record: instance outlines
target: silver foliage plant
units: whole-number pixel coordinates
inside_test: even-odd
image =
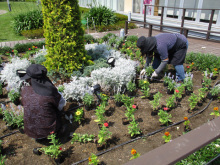
[[[98,54],[102,55],[102,57],[106,58],[110,55],[110,51],[109,51],[107,46],[104,44],[100,44],[94,43],[96,44],[89,44],[85,45],[85,49],[88,50],[92,50],[93,52],[93,54]]]
[[[91,86],[92,84],[92,82],[91,77],[79,77],[77,80],[77,77],[71,77],[71,82],[69,83],[64,83],[63,85],[64,87],[63,96],[67,101],[67,99],[78,100],[76,101],[82,100],[84,95],[87,93],[92,94],[92,90],[93,90]]]
[[[22,80],[20,80],[20,77],[16,75],[16,70],[21,69],[25,70],[32,64],[26,59],[21,59],[18,57],[16,57],[11,59],[11,63],[5,63],[4,69],[1,72],[0,78],[2,82],[6,83],[7,84],[7,88],[5,88],[9,91],[13,89],[16,91],[19,89],[22,82]]]
[[[99,84],[101,87],[103,91],[108,91],[113,90],[114,93],[122,92],[123,88],[122,87],[128,83],[130,81],[136,76],[136,68],[137,64],[136,62],[129,59],[126,59],[122,57],[120,51],[110,50],[110,54],[106,57],[110,56],[115,58],[116,59],[115,63],[115,67],[111,68],[102,68],[95,70],[91,72],[91,77],[79,77],[79,79],[76,78],[78,77],[72,77],[72,79],[70,83],[66,83],[62,85],[64,85],[63,97],[66,99],[72,98],[74,100],[78,100],[82,99],[86,92],[87,93],[92,93],[93,91],[92,85],[93,86]],[[105,45],[102,49],[106,49]]]

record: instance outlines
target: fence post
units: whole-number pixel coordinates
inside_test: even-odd
[[[128,33],[128,21],[125,21],[125,35],[129,34]]]
[[[146,7],[147,9],[146,5],[144,5],[145,9],[144,7],[144,28],[146,28]]]
[[[160,32],[162,32],[163,26],[162,28],[163,22],[164,10],[164,6],[163,6],[161,11],[161,15],[160,28]]]
[[[186,9],[183,9],[183,13],[182,18],[181,27],[180,34],[183,34],[183,29],[182,29],[184,25],[184,22]]]
[[[151,37],[152,35],[152,26],[154,25],[150,24],[149,23],[149,28],[148,37]]]
[[[208,30],[206,37],[206,40],[208,40],[210,36],[210,32],[209,32],[211,29],[213,21],[214,14],[215,10],[213,8],[211,14],[211,15],[209,23]]]

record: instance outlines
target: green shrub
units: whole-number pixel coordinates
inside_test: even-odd
[[[194,65],[194,68],[196,68],[201,71],[206,71],[207,69],[212,70],[213,68],[217,68],[219,71],[220,67],[220,57],[218,57],[214,55],[210,54],[206,54],[190,52],[186,56],[185,62],[188,63],[192,63],[193,61]]]
[[[115,15],[118,21],[124,21],[128,20],[128,16],[117,13],[115,13]]]
[[[82,14],[87,13],[88,13],[90,9],[88,8],[80,7],[80,10]]]
[[[42,12],[39,10],[36,10],[32,11],[28,11],[30,12],[20,14],[14,17],[13,25],[14,29],[17,34],[20,34],[22,30],[25,30],[38,29],[43,27],[43,19]]]
[[[46,40],[47,50],[48,54],[46,56],[46,60],[43,65],[49,70],[53,70],[59,72],[60,68],[64,68],[67,73],[71,73],[79,68],[83,65],[88,65],[90,62],[86,56],[86,53],[84,43],[84,31],[81,24],[81,13],[79,7],[78,0],[74,1],[69,1],[63,0],[59,1],[49,0],[41,0],[44,22],[44,35]]]
[[[106,42],[110,39],[109,38],[113,37],[117,37],[116,36],[114,33],[108,33],[101,38]]]
[[[88,24],[89,26],[93,26],[93,21],[94,19],[94,24],[97,25],[103,25],[105,26],[115,24],[117,21],[117,17],[115,16],[113,11],[105,6],[104,6],[99,5],[99,6],[95,7],[97,6],[91,8],[88,13],[85,13],[84,18],[85,19],[87,20],[88,17]]]
[[[134,35],[130,35],[132,36],[127,36],[126,40],[129,41],[133,42],[133,43],[137,41],[138,40],[138,36]]]
[[[12,48],[7,46],[3,46],[5,47],[0,47],[0,52],[1,54],[6,55],[6,53],[12,53]]]
[[[43,34],[44,33],[43,29],[36,29],[32,30],[27,30],[21,31],[21,33],[24,37],[32,39],[39,38],[43,38],[44,37]]]
[[[119,21],[121,22],[117,22],[116,24],[105,26],[106,25],[96,26],[96,30],[99,32],[110,31],[119,30],[125,27],[125,22],[123,21]],[[138,27],[133,23],[129,23],[128,25],[128,29],[133,29]]]
[[[45,41],[42,41],[38,42],[31,42],[23,44],[18,43],[18,44],[15,45],[13,49],[17,50],[19,53],[28,51],[30,49],[28,48],[33,48],[33,46],[36,46],[38,48],[43,48],[43,45],[45,45]]]
[[[96,42],[96,40],[93,36],[89,34],[85,34],[84,37],[84,42],[88,44],[90,44]]]

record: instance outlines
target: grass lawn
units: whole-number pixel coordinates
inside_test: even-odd
[[[13,22],[13,17],[18,15],[18,14],[27,12],[33,10],[42,8],[40,7],[42,6],[38,7],[36,2],[10,2],[11,8],[11,12],[9,12],[7,2],[0,2],[0,10],[6,10],[7,12],[7,13],[0,15],[0,42],[12,41],[23,40],[25,39],[25,37],[18,35],[13,31],[12,20]]]

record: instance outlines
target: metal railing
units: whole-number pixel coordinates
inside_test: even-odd
[[[212,26],[213,22],[214,14],[216,10],[220,10],[220,9],[210,9],[192,8],[183,8],[173,7],[161,6],[149,5],[145,5],[144,14],[144,18],[143,23],[142,23],[139,21],[129,21],[132,22],[137,23],[137,22],[143,24],[145,29],[147,24],[148,26],[149,24],[149,32],[148,36],[151,36],[152,32],[153,26],[160,26],[160,30],[161,32],[163,31],[163,27],[174,28],[175,28],[179,29],[181,34],[183,34],[187,37],[188,36],[188,32],[191,31],[205,32],[206,34],[206,40],[209,40],[210,38],[210,33],[213,33],[220,34],[220,32],[218,31],[211,31]],[[201,29],[197,28],[190,28],[184,27],[184,25],[186,18],[185,13],[186,15],[186,10],[210,10],[211,12],[210,21],[209,19],[208,29],[206,30]],[[166,8],[170,8],[182,10],[181,24],[178,28],[178,26],[168,26],[164,25],[164,9]],[[160,24],[155,24],[147,22],[147,6],[151,6],[161,8]],[[126,21],[126,22],[125,28],[125,32],[127,35],[128,27],[127,25],[128,21]]]

